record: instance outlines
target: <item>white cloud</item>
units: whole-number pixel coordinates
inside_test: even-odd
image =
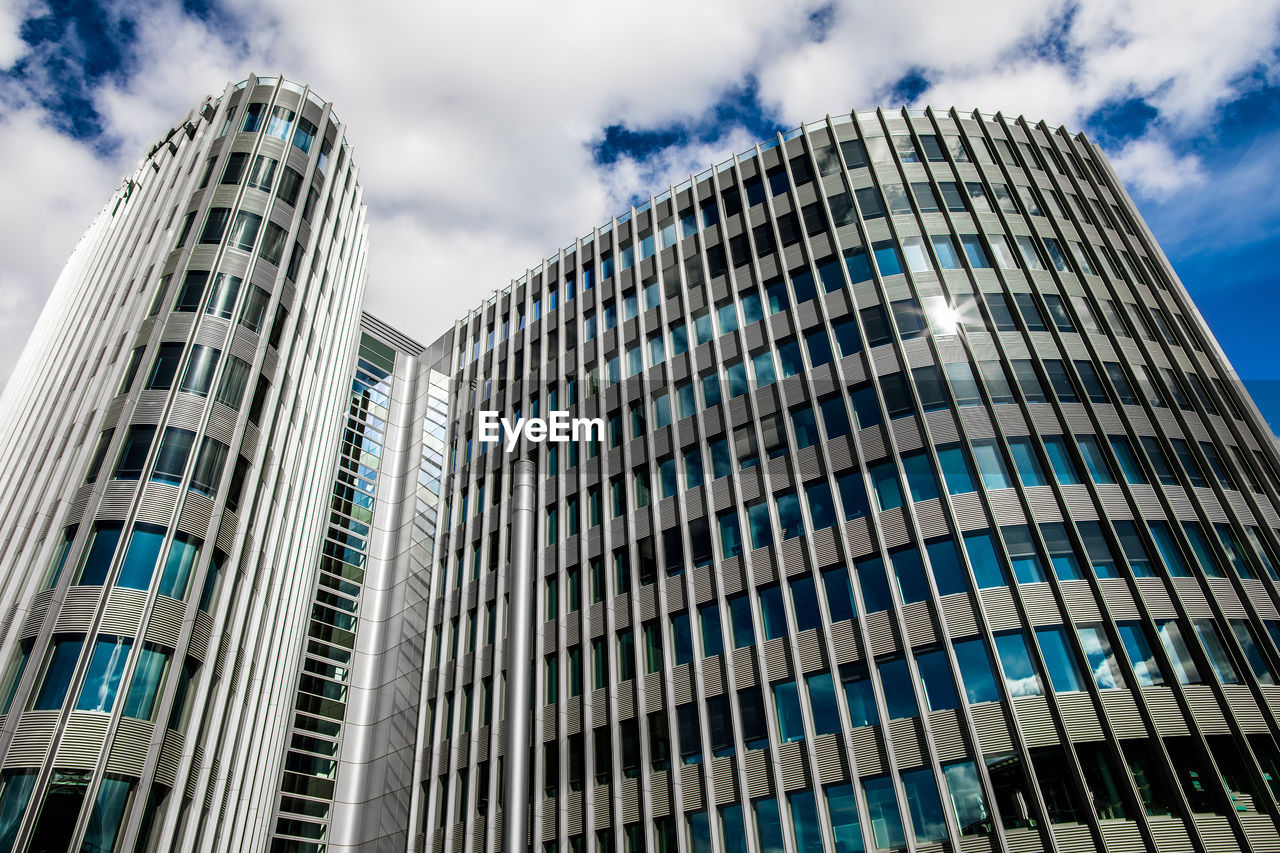
[[[6,340],[22,339],[77,235],[100,206],[117,177],[184,111],[249,71],[309,81],[347,123],[371,213],[370,305],[428,342],[456,317],[546,255],[623,209],[631,195],[655,191],[752,143],[740,126],[725,127],[721,138],[678,145],[640,163],[625,157],[605,168],[594,162],[591,146],[610,123],[643,130],[698,119],[746,79],[758,80],[760,100],[786,125],[832,112],[874,106],[905,73],[920,72],[929,83],[918,102],[1041,118],[1076,127],[1100,105],[1140,97],[1159,110],[1150,138],[1131,144],[1118,160],[1136,189],[1168,197],[1204,171],[1169,148],[1239,91],[1244,77],[1260,67],[1271,75],[1279,0],[1229,0],[1213,5],[1191,1],[913,0],[891,5],[842,2],[832,10],[824,40],[812,41],[810,16],[821,0],[714,0],[698,3],[656,0],[642,9],[574,0],[540,3],[363,4],[358,10],[337,0],[227,0],[206,20],[192,18],[173,0],[152,0],[138,21],[127,69],[92,92],[116,155],[108,158],[45,128],[31,91],[0,79],[0,102],[12,110],[0,122],[0,183],[28,201],[22,219],[0,233],[0,285]],[[20,18],[34,7],[0,1],[0,68],[26,50],[16,38]],[[111,16],[132,10],[125,0],[108,0]],[[54,81],[37,76],[29,85],[46,94]],[[13,360],[0,347],[0,378]],[[68,56],[81,48],[71,34]],[[1172,166],[1179,185],[1161,170]]]
[[[1192,154],[1176,156],[1166,143],[1154,139],[1144,138],[1127,143],[1120,152],[1109,157],[1111,164],[1123,181],[1140,195],[1152,198],[1166,198],[1177,191],[1204,183],[1206,178],[1200,159]]]

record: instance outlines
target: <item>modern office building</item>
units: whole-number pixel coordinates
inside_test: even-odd
[[[324,101],[285,80],[249,78],[183,119],[114,196],[77,248],[4,395],[0,451],[12,476],[0,493],[0,850],[501,851],[505,671],[532,671],[530,847],[536,853],[852,853],[856,851],[1219,851],[1280,849],[1280,454],[1275,441],[1101,152],[1082,136],[998,114],[896,111],[833,116],[782,135],[669,189],[546,258],[426,347],[362,312],[365,211],[342,126]],[[508,661],[510,555],[513,464],[538,464],[531,660]],[[533,419],[558,410],[605,421],[601,441],[482,443],[478,411]]]

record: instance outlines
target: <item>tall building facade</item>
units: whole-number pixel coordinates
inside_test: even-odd
[[[253,849],[268,835],[279,776],[262,771],[279,765],[310,614],[317,541],[324,528],[356,347],[365,276],[365,211],[342,125],[328,104],[304,87],[277,79],[249,78],[191,112],[162,138],[109,201],[78,244],[5,391],[1,455],[13,471],[2,512],[3,691],[0,850]]]
[[[1079,134],[1000,116],[939,111],[854,113],[804,125],[672,187],[537,264],[427,347],[362,312],[364,210],[342,127],[326,103],[288,81],[250,78],[186,118],[107,205],[71,260],[5,394],[3,452],[16,477],[2,492],[0,849],[488,852],[502,849],[505,671],[532,667],[530,847],[539,853],[852,853],[856,851],[1218,851],[1279,849],[1280,454],[1273,438],[1102,153]],[[512,465],[523,458],[538,464],[532,660],[508,661],[510,532]],[[582,442],[481,442],[480,410],[528,419],[559,411],[604,421],[604,438]]]

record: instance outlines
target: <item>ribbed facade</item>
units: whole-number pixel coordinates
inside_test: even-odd
[[[1280,458],[1275,441],[1102,154],[1085,137],[1007,117],[929,111],[857,113],[799,127],[669,189],[541,262],[426,347],[362,312],[366,224],[355,169],[330,106],[287,80],[249,78],[183,119],[111,200],[74,253],[3,396],[0,452],[12,475],[0,496],[0,849],[494,852],[501,849],[505,671],[523,665],[533,672],[530,845],[534,853],[770,853],[1276,850],[1280,776]],[[525,457],[538,463],[536,578],[531,661],[507,660],[512,469]],[[529,418],[560,411],[605,421],[602,441],[500,445],[479,441],[477,411]]]
[[[531,845],[542,852],[960,850],[1276,850],[1277,736],[1277,457],[1275,443],[1102,154],[1081,136],[1005,117],[929,112],[843,115],[797,129],[674,187],[547,259],[454,328],[455,403],[426,670],[418,850],[459,853],[500,850],[501,696],[510,463],[531,453],[541,469]],[[477,440],[474,409],[528,417],[566,408],[609,423],[600,445],[523,445],[516,454]]]
[[[126,180],[79,242],[4,393],[3,458],[11,474],[2,499],[3,726],[0,730],[0,850],[260,849],[268,827],[303,637],[313,574],[298,570],[313,558],[331,488],[332,469],[365,283],[365,212],[341,126],[326,102],[287,80],[249,78],[182,118]]]

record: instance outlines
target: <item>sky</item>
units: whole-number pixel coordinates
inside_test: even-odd
[[[74,243],[121,180],[181,114],[250,72],[308,82],[346,123],[370,213],[369,309],[427,343],[496,289],[629,205],[784,129],[852,109],[930,105],[1026,117],[1085,132],[1102,146],[1273,429],[1280,429],[1280,359],[1273,348],[1280,296],[1280,0],[899,0],[893,3],[828,0],[648,0],[644,4],[570,0],[351,4],[337,0],[70,0],[0,0],[0,382],[6,378]]]

